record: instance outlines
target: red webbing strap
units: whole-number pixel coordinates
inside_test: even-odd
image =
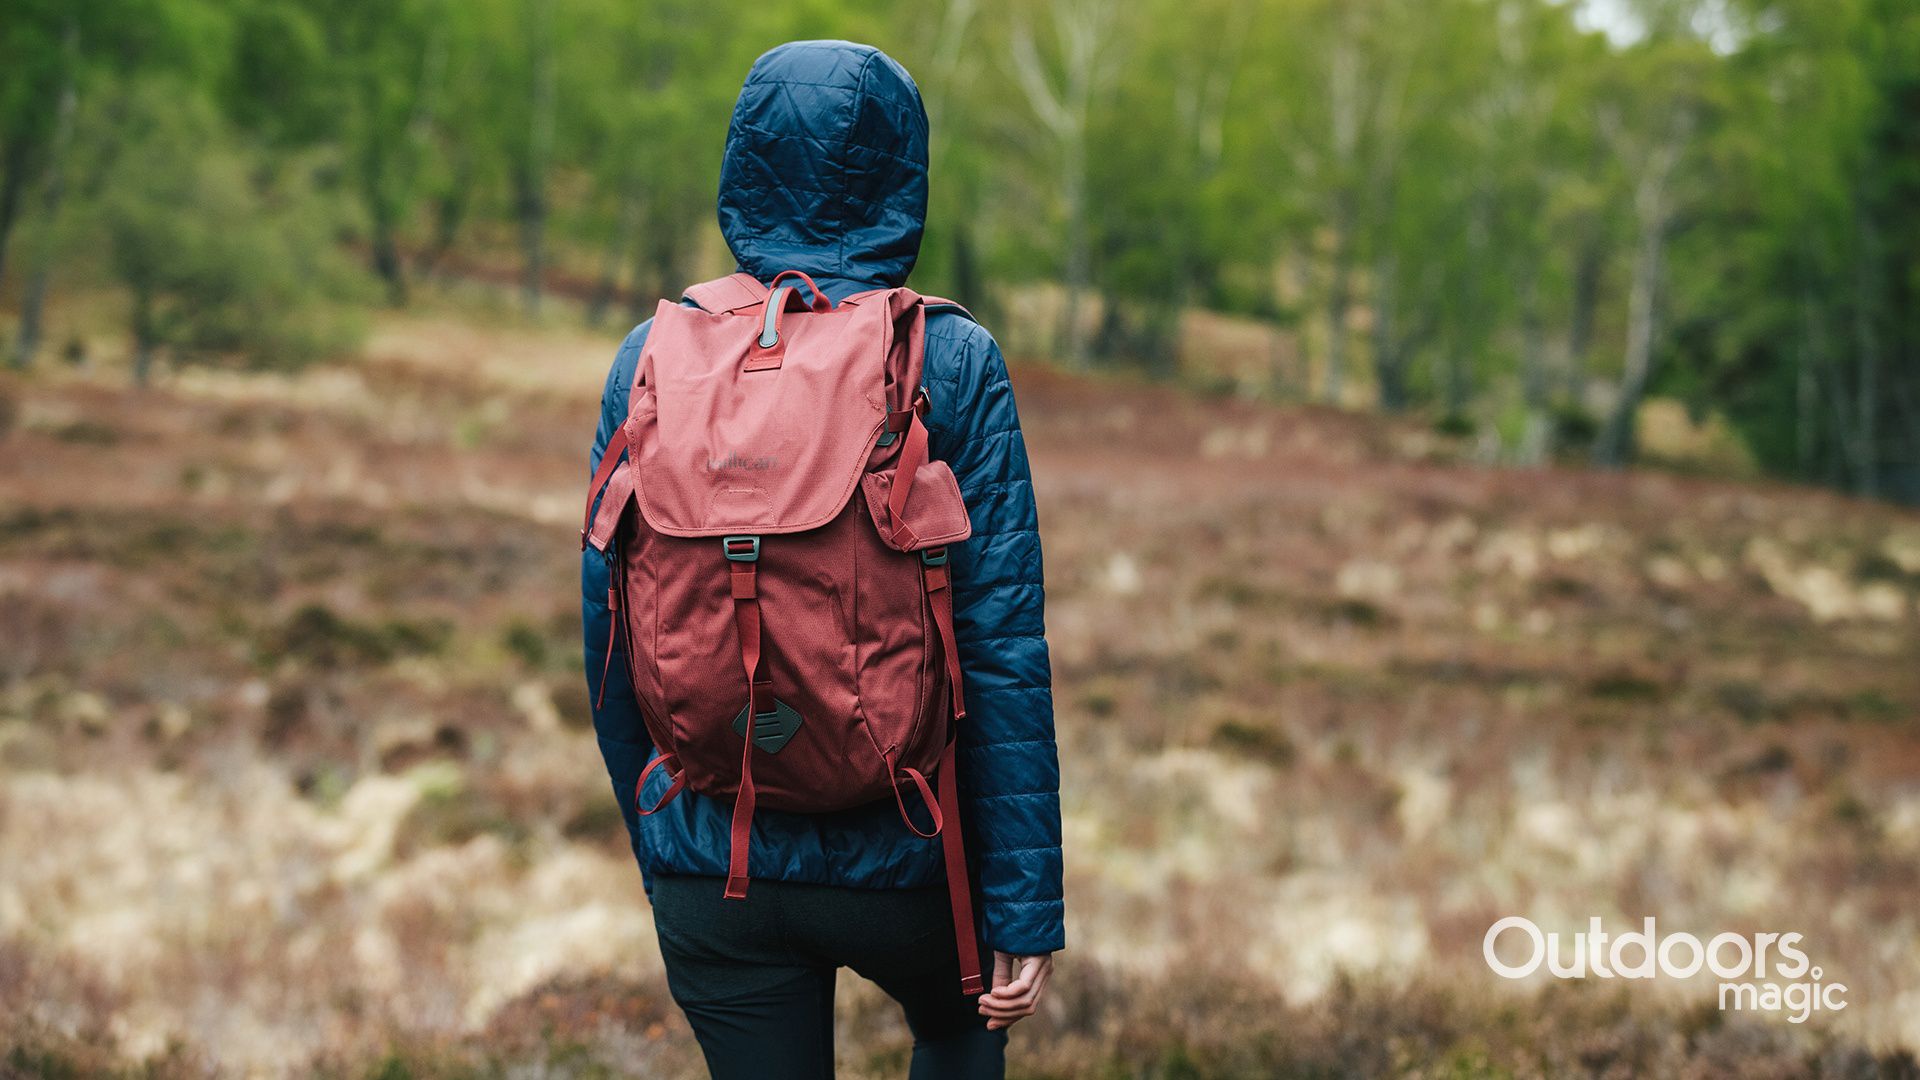
[[[940,817],[944,826],[940,830],[959,963],[962,994],[975,995],[984,992],[979,951],[975,933],[970,883],[967,871],[958,798],[955,741],[949,740],[938,765]]]
[[[599,710],[603,704],[606,685],[610,671],[610,663],[617,636],[617,631],[620,620],[620,581],[614,576],[621,571],[610,568],[610,573],[607,599],[609,610],[609,627],[603,660],[603,669],[602,676],[595,698],[594,709]]]
[[[752,820],[756,799],[752,776],[753,716],[765,710],[761,708],[763,695],[767,706],[772,707],[769,683],[761,677],[761,620],[757,597],[756,564],[749,561],[731,561],[731,588],[742,661],[749,688],[747,730],[744,738],[740,776],[731,823],[729,874],[724,896],[730,899],[742,899],[746,896]]]
[[[922,551],[923,580],[941,642],[951,695],[953,729],[937,767],[939,814],[935,817],[942,842],[963,994],[976,995],[984,992],[978,943],[975,934],[970,886],[966,865],[962,820],[959,804],[956,753],[958,724],[965,716],[961,669],[954,623],[947,548],[939,547]]]
[[[905,523],[906,505],[918,471],[928,460],[928,434],[917,407],[909,410],[908,424],[904,441],[896,465],[888,500],[890,522],[895,530],[893,541],[896,546],[912,547],[919,539]]]
[[[956,721],[966,716],[962,685],[962,675],[957,645],[948,568],[945,562],[946,552],[944,548],[935,548],[923,553],[923,577],[942,646],[950,687],[953,715]],[[924,562],[928,557],[937,557],[942,560],[936,564]]]
[[[756,798],[752,774],[752,753],[754,744],[750,725],[744,741],[740,779],[731,822],[729,873],[724,895],[727,899],[744,899],[747,893],[748,879],[748,858],[751,840],[751,827]]]
[[[678,795],[685,785],[685,772],[679,768],[679,763],[676,755],[668,753],[654,758],[643,770],[636,783],[634,798],[635,809],[639,817],[648,816],[662,809]],[[669,767],[675,770],[672,783],[668,790],[652,808],[644,808],[641,803],[642,791],[647,778],[655,769],[670,762]]]
[[[598,467],[590,481],[581,531],[582,550],[586,548],[588,535],[593,523],[595,500],[615,472],[628,446],[627,428],[622,423],[612,434],[604,450]]]
[[[731,561],[731,588],[742,661],[750,691],[749,706],[753,715],[768,711],[773,703],[761,699],[766,683],[761,676],[761,620],[757,596],[755,563]]]
[[[728,312],[763,302],[768,293],[751,274],[737,272],[725,277],[695,284],[683,290],[683,298],[691,300],[703,310],[716,314]]]
[[[616,468],[603,490],[597,510],[585,535],[585,545],[599,551],[605,552],[612,542],[634,493],[632,462],[627,462]]]
[[[919,792],[933,822],[931,830],[922,831],[911,819],[898,783],[894,784],[893,791],[902,820],[913,834],[923,839],[932,839],[942,831],[944,816],[934,792],[925,777],[919,770],[909,766],[902,770],[915,785]],[[890,755],[887,759],[891,773],[893,769],[893,761]]]

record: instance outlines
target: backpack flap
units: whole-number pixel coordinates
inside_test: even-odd
[[[718,314],[663,302],[658,311],[637,374],[629,425],[635,450],[632,482],[639,510],[650,528],[675,538],[794,533],[822,527],[842,511],[854,492],[886,423],[887,358],[894,345],[895,326],[886,305],[847,305],[809,310],[796,293],[781,292],[792,307],[779,315],[775,345],[761,345],[763,331],[774,327],[761,305]],[[779,363],[765,361],[777,349]]]

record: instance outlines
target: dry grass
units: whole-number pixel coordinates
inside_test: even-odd
[[[1484,470],[1430,432],[1322,410],[1272,408],[1024,367],[1015,372],[1042,499],[1067,819],[1070,952],[1050,1011],[1015,1034],[1022,1070],[1044,1076],[1913,1075],[1920,1030],[1920,517],[1815,491],[1664,475]],[[196,372],[134,394],[115,377],[62,373],[0,384],[0,1042],[0,1072],[33,1074],[688,1075],[698,1057],[665,996],[648,914],[594,746],[580,683],[572,521],[610,340],[486,325],[450,314],[388,318],[362,357],[292,377]],[[1655,914],[1669,933],[1800,929],[1815,960],[1851,987],[1849,1010],[1800,1025],[1716,1013],[1710,984],[1503,984],[1479,960],[1480,934],[1509,912],[1558,930]],[[840,1046],[848,1074],[898,1073],[908,1037],[876,991],[848,982]]]

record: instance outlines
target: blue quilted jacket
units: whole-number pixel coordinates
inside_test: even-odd
[[[1028,463],[1005,363],[991,335],[969,319],[949,310],[929,313],[924,367],[931,452],[952,466],[968,506],[974,535],[952,554],[955,618],[969,716],[961,724],[958,765],[963,821],[986,938],[991,948],[1022,955],[1055,951],[1064,945],[1060,814],[1048,653],[1043,633],[1042,559]],[[835,300],[868,288],[904,285],[919,250],[927,199],[927,121],[918,91],[905,69],[875,48],[843,42],[798,42],[777,47],[753,64],[732,116],[720,180],[719,222],[740,269],[766,282],[783,269],[805,270]],[[608,562],[589,548],[582,561],[582,605],[589,692],[600,697],[603,666],[610,673],[594,718],[600,748],[645,878],[660,873],[726,876],[730,805],[688,792],[644,820],[633,809],[634,784],[653,753],[616,639],[609,665]],[[754,818],[750,871],[752,877],[869,888],[900,888],[943,883],[940,844],[908,833],[892,800],[822,816],[762,810]],[[622,343],[606,383],[589,469],[596,467],[612,432],[626,418],[630,386],[650,325],[642,323]],[[655,770],[644,797],[651,806],[665,792],[665,770]]]

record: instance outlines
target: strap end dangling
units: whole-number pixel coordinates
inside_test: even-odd
[[[605,690],[611,671],[611,657],[617,643],[619,614],[616,609],[609,612],[609,630],[603,658],[603,669],[594,702],[594,707],[596,711],[603,707]]]
[[[676,755],[670,753],[657,756],[644,768],[636,782],[634,794],[634,805],[637,816],[645,817],[657,812],[671,802],[684,788],[686,781],[685,771],[681,768]],[[669,768],[672,782],[667,791],[652,808],[642,806],[642,793],[648,777],[655,769],[663,766]]]
[[[747,893],[752,822],[756,803],[756,791],[752,773],[752,757],[755,743],[751,736],[743,739],[741,771],[730,826],[729,874],[724,894],[725,899],[744,899]]]

